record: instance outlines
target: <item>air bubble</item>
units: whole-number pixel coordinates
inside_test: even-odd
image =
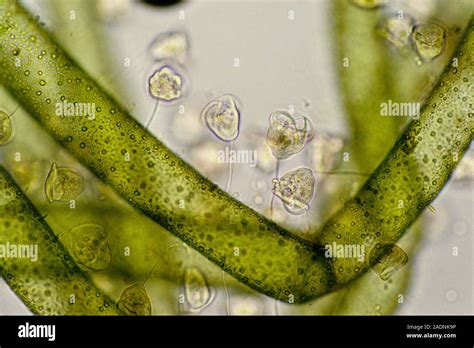
[[[61,202],[67,202],[76,198],[84,189],[84,180],[81,174],[76,169],[68,167],[58,167],[56,163],[53,162],[45,183],[45,192],[49,202],[52,203],[56,201]]]
[[[204,119],[209,129],[222,141],[231,141],[236,139],[239,135],[240,123],[240,112],[237,99],[229,93],[215,98],[208,103],[204,108],[201,113],[202,118]]]
[[[418,53],[421,59],[425,61],[429,61],[435,58],[440,55],[444,47],[445,43],[445,30],[441,27],[435,24],[419,24],[414,27],[412,34],[412,39]]]
[[[212,298],[210,289],[203,275],[198,268],[194,267],[190,267],[185,269],[184,274],[184,292],[186,300],[192,312],[196,312],[200,311],[206,307],[210,304]]]
[[[270,147],[274,156],[279,159],[286,159],[302,151],[307,143],[311,141],[314,137],[314,128],[310,120],[305,116],[297,114],[293,117],[288,110],[278,110],[271,113],[269,120],[270,126],[267,135],[267,143]]]
[[[274,195],[281,199],[285,208],[290,214],[297,215],[303,214],[309,209],[309,205],[314,195],[315,178],[311,169],[304,167],[285,173],[280,179],[277,178],[273,180],[274,187],[273,187],[272,191]]]
[[[187,34],[184,32],[169,32],[160,34],[155,38],[150,46],[149,51],[152,56],[155,60],[159,60],[170,59],[175,61],[181,64],[185,64],[188,60],[189,56],[189,40]]]
[[[88,223],[73,228],[65,235],[65,244],[70,251],[75,260],[82,265],[93,270],[101,270],[105,269],[110,265],[111,257],[110,249],[107,234],[104,228],[100,225],[92,223]]]
[[[447,291],[446,291],[445,295],[446,299],[448,302],[453,302],[457,300],[458,294],[456,290],[451,289]]]
[[[122,311],[128,315],[146,316],[151,315],[152,311],[152,307],[150,299],[147,291],[143,285],[144,284],[136,283],[126,287],[122,292],[117,303],[117,307]]]
[[[3,145],[7,144],[11,139],[12,135],[12,124],[10,116],[4,111],[0,109],[0,146]]]
[[[376,247],[377,252],[372,251],[369,260],[372,265],[372,261],[379,252],[386,252],[372,267],[373,271],[384,281],[386,281],[401,268],[408,262],[408,256],[403,249],[398,246],[399,245],[394,244],[389,246],[382,246]]]

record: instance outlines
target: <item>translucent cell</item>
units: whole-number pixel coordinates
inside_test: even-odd
[[[223,141],[231,141],[237,138],[239,134],[240,124],[240,112],[237,99],[234,96],[227,94],[215,98],[208,103],[201,112],[201,115],[208,127],[217,137]]]
[[[65,244],[72,255],[77,262],[82,265],[93,270],[101,270],[105,269],[110,265],[111,257],[110,249],[107,235],[105,230],[101,225],[89,223],[72,228],[65,236]]]
[[[379,6],[383,5],[388,1],[386,0],[350,0],[352,4],[353,4],[359,7],[364,8],[370,9],[379,7]]]
[[[444,47],[445,43],[445,30],[441,27],[435,24],[418,24],[413,28],[412,37],[413,42],[419,55],[421,59],[425,61],[429,61],[435,58],[440,55]]]
[[[11,157],[7,159],[9,168],[10,168],[15,179],[21,186],[26,187],[33,192],[37,190],[41,184],[42,179],[43,179],[41,174],[44,169],[44,165],[39,161],[16,161]]]
[[[369,258],[373,271],[384,281],[386,281],[401,268],[408,262],[408,256],[402,248],[395,244],[381,247],[376,247],[377,251],[372,251]],[[375,264],[373,260],[378,253],[382,253],[383,255]]]
[[[67,202],[76,198],[84,189],[84,181],[83,177],[76,169],[68,167],[58,167],[56,163],[53,162],[45,183],[45,191],[47,198],[50,203],[57,201],[62,202]]]
[[[240,296],[236,296],[232,298],[231,315],[258,315],[262,314],[263,310],[263,306],[260,300],[247,296],[248,297]]]
[[[318,134],[317,141],[312,142],[311,145],[309,155],[311,157],[312,167],[315,171],[323,173],[331,172],[341,160],[342,156],[341,152],[344,145],[344,141],[341,137],[325,134]]]
[[[143,285],[144,284],[136,283],[126,287],[122,292],[119,299],[117,303],[117,307],[122,311],[128,315],[132,315],[143,316],[151,315],[152,311],[152,307],[150,299],[147,291]]]
[[[212,298],[210,289],[203,275],[198,268],[194,267],[190,267],[185,269],[184,276],[184,290],[186,301],[189,306],[191,311],[195,312],[201,310],[210,304]]]
[[[148,82],[148,89],[151,96],[159,101],[168,102],[175,101],[183,97],[186,91],[186,81],[183,73],[177,66],[170,64],[165,64],[158,67],[150,76]]]
[[[97,10],[99,17],[103,20],[107,22],[112,22],[116,20],[120,17],[125,15],[129,11],[130,5],[131,0],[112,0],[114,1],[106,0],[97,0]]]
[[[280,198],[285,208],[290,214],[297,215],[305,213],[308,209],[314,194],[315,178],[311,169],[304,167],[302,167],[286,173],[280,178],[273,179],[273,187],[272,192],[279,198]]]
[[[160,34],[155,38],[150,46],[149,51],[153,58],[157,60],[161,60],[168,59],[173,60],[181,64],[185,64],[188,60],[189,56],[189,40],[187,34],[184,32],[169,32]]]
[[[379,27],[378,32],[382,37],[396,48],[400,49],[406,46],[410,43],[410,39],[412,30],[414,23],[413,19],[407,15],[403,15],[403,18],[399,18],[397,14],[392,16],[384,19]]]
[[[267,135],[267,143],[270,147],[274,156],[279,159],[286,159],[302,151],[307,143],[311,141],[314,137],[314,128],[310,120],[305,116],[298,114],[292,116],[289,111],[283,110],[279,110],[272,112],[269,118],[270,125]]]
[[[4,111],[0,110],[0,146],[3,145],[7,144],[11,139],[12,133],[12,125],[11,120],[8,114]]]

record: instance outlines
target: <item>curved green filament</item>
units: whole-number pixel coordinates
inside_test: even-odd
[[[121,313],[115,308],[115,303],[102,293],[74,262],[43,218],[5,170],[0,165],[0,245],[9,250],[10,255],[4,255],[0,260],[0,271],[6,282],[34,314],[47,315],[116,315]],[[13,256],[12,250],[24,250],[23,255],[29,256],[36,255],[32,258]],[[31,250],[37,250],[37,254],[33,251],[26,252],[27,248]]]

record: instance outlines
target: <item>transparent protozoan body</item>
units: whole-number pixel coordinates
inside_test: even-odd
[[[295,170],[287,172],[280,178],[273,179],[273,187],[272,191],[274,195],[280,198],[285,208],[290,214],[297,215],[305,213],[308,209],[314,194],[314,189],[316,180],[311,169],[304,167],[302,167]]]
[[[327,173],[331,172],[337,165],[341,161],[342,157],[340,154],[344,146],[344,141],[341,137],[325,134],[318,134],[317,141],[314,141],[311,145],[309,154],[311,157],[312,166],[316,172]]]
[[[68,202],[75,199],[84,189],[84,179],[80,172],[73,168],[56,166],[58,165],[53,162],[45,183],[45,191],[47,198],[50,203],[57,202]]]
[[[283,110],[278,110],[271,113],[269,120],[270,125],[267,134],[267,143],[271,149],[274,156],[278,159],[286,159],[302,151],[307,143],[313,139],[315,134],[312,122],[305,116],[299,114],[291,115],[289,111]]]
[[[12,124],[9,114],[2,110],[0,110],[0,146],[3,145],[7,144],[11,139],[12,135]]]
[[[402,248],[395,244],[392,245],[384,246],[378,248],[376,247],[377,250],[371,252],[369,259],[372,265],[372,269],[378,276],[378,277],[384,281],[386,281],[401,268],[408,262],[408,256]],[[375,264],[372,260],[377,254],[377,252],[383,252],[384,254]]]
[[[414,27],[411,35],[413,43],[415,47],[420,58],[424,61],[430,61],[440,55],[444,49],[446,32],[442,27],[436,24],[429,23],[427,24],[419,24]]]
[[[151,315],[152,311],[152,307],[150,298],[146,289],[141,283],[135,283],[124,288],[121,294],[117,303],[117,307],[122,311],[128,315],[145,316]]]
[[[219,96],[211,100],[203,109],[201,113],[201,116],[210,130],[214,133],[216,137],[223,141],[229,142],[236,139],[238,137],[240,129],[240,110],[237,98],[230,94],[224,94],[226,95]]]
[[[185,269],[184,274],[184,293],[186,301],[190,311],[194,313],[198,312],[205,308],[212,302],[213,296],[212,292],[204,276],[199,269],[193,266]]]
[[[116,20],[125,15],[130,8],[131,0],[116,0],[112,1],[108,0],[97,0],[97,11],[100,19],[106,22],[112,22]]]
[[[189,58],[190,45],[188,36],[186,32],[178,31],[172,31],[174,32],[161,33],[154,39],[149,48],[149,51],[152,57],[156,60],[164,60],[168,59],[173,60],[183,65],[187,63]]]
[[[414,23],[413,18],[405,14],[401,18],[398,14],[390,16],[384,19],[379,26],[378,31],[379,35],[393,46],[398,49],[402,49],[410,44],[412,30]]]
[[[152,72],[148,80],[148,89],[150,96],[160,102],[171,103],[183,97],[188,92],[188,81],[183,70],[175,64],[171,62],[163,62],[156,67]]]
[[[379,7],[383,5],[388,1],[386,0],[350,0],[351,3],[357,6],[362,8],[371,9]]]
[[[89,223],[72,228],[65,236],[65,243],[75,260],[80,264],[90,269],[99,271],[105,269],[110,265],[111,259],[111,254],[107,234],[105,230],[101,225]]]

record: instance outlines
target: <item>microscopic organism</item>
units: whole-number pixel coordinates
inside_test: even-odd
[[[2,110],[0,110],[0,146],[3,145],[7,144],[11,139],[12,133],[12,123],[9,114]]]
[[[234,140],[239,136],[240,122],[240,112],[237,99],[233,96],[229,94],[223,95],[212,99],[203,109],[201,114],[209,129],[213,132],[216,137],[225,142],[229,142]]]
[[[53,162],[45,183],[45,191],[47,199],[50,203],[57,202],[68,202],[77,198],[84,189],[84,179],[80,172],[74,168],[58,166],[55,162]]]
[[[288,110],[278,110],[271,113],[269,120],[270,124],[267,135],[267,142],[271,149],[274,156],[278,159],[286,159],[302,151],[307,143],[313,139],[315,134],[313,124],[306,116],[298,114],[292,115]]]
[[[191,312],[195,313],[200,311],[206,307],[212,302],[213,296],[209,286],[204,276],[198,268],[193,266],[185,269],[184,274],[184,292],[185,298]]]
[[[369,257],[369,262],[371,263],[372,269],[378,276],[378,277],[384,281],[386,281],[401,268],[408,262],[408,256],[402,248],[395,244],[392,245],[379,247],[378,253],[381,249],[386,250],[385,251],[380,259],[374,264],[373,258],[377,255],[378,252],[372,251]]]
[[[163,60],[169,59],[177,62],[182,65],[187,63],[189,56],[190,47],[188,36],[186,32],[178,31],[172,31],[174,32],[161,33],[155,38],[150,46],[149,51],[153,58],[158,61]]]
[[[156,69],[154,69],[148,79],[148,91],[150,96],[156,100],[155,106],[149,119],[146,121],[145,128],[148,128],[153,120],[159,109],[160,103],[164,103],[169,104],[181,99],[187,94],[189,86],[187,77],[186,77],[184,72],[178,65],[171,61],[165,61],[160,63]]]
[[[104,228],[100,225],[92,223],[87,223],[73,228],[64,235],[65,244],[73,257],[78,263],[90,269],[98,271],[106,269],[110,265],[111,255],[107,234]]]
[[[331,173],[332,171],[342,158],[340,153],[343,148],[344,144],[344,140],[340,137],[328,134],[318,133],[317,140],[311,143],[309,154],[312,163],[312,167],[316,173],[327,174]]]
[[[381,23],[378,29],[378,32],[381,36],[384,39],[396,48],[401,49],[406,46],[410,44],[412,28],[413,28],[414,22],[413,18],[408,15],[404,14],[403,16],[393,15],[384,19]]]
[[[168,65],[163,65],[152,74],[149,79],[149,92],[152,97],[158,100],[169,102],[178,99],[182,96],[182,88],[184,84],[183,77],[172,67]]]
[[[146,289],[142,283],[134,283],[124,288],[121,294],[117,303],[117,307],[122,311],[128,315],[132,315],[143,316],[151,315],[152,311],[152,307],[150,298]]]
[[[213,99],[204,107],[201,113],[201,116],[213,134],[222,141],[229,143],[229,153],[232,153],[232,142],[239,136],[240,122],[240,108],[237,98],[230,94],[226,94],[221,96],[220,96]],[[226,192],[230,191],[233,170],[232,165],[232,161],[229,161],[229,173],[226,188]]]
[[[429,61],[435,58],[440,55],[444,48],[445,44],[445,39],[446,33],[444,29],[440,26],[432,23],[426,24],[419,24],[414,27],[412,33],[412,40],[420,58],[424,61]]]
[[[314,194],[314,189],[316,180],[311,169],[304,167],[302,167],[295,170],[287,172],[280,178],[273,179],[273,187],[272,191],[274,195],[280,198],[285,208],[290,214],[297,215],[305,213],[308,209]]]
[[[277,159],[275,173],[275,177],[278,178],[279,174],[280,160],[289,158],[294,155],[302,151],[305,147],[315,136],[314,128],[311,121],[304,115],[292,113],[287,110],[276,110],[269,115],[269,123],[270,125],[267,134],[267,143],[276,159]],[[274,196],[272,194],[270,204],[270,218],[273,219],[273,212]]]

